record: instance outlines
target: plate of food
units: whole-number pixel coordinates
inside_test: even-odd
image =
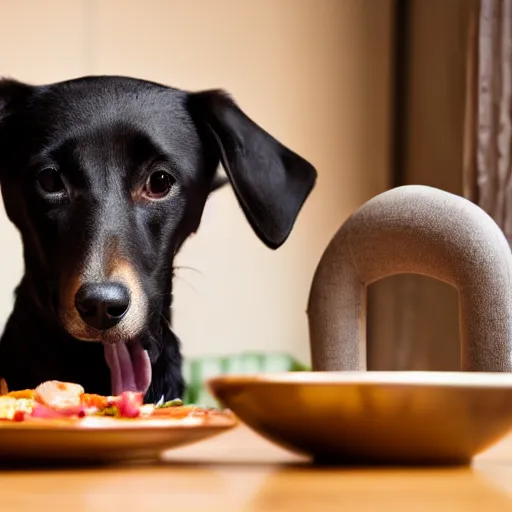
[[[55,381],[44,382],[35,389],[9,391],[4,380],[0,384],[0,461],[62,461],[103,462],[147,458],[158,458],[162,451],[193,443],[227,431],[236,425],[237,421],[230,411],[183,404],[180,400],[144,405],[142,393],[124,392],[118,396],[102,396],[87,393],[79,384]]]

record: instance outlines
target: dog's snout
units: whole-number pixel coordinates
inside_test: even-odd
[[[75,306],[84,322],[91,327],[103,331],[107,330],[118,324],[125,315],[129,308],[130,304],[130,293],[127,287],[122,284],[114,282],[109,282],[105,283],[87,283],[82,285],[76,294],[75,299]]]

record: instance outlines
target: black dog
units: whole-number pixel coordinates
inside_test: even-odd
[[[248,118],[228,96],[219,90],[191,93],[150,82],[121,77],[87,77],[44,86],[31,86],[11,80],[0,80],[0,182],[7,215],[20,231],[23,241],[25,273],[16,291],[15,305],[0,343],[0,374],[12,389],[34,388],[41,382],[52,379],[81,383],[89,392],[107,395],[135,389],[146,393],[145,401],[181,397],[184,390],[179,343],[169,326],[172,291],[173,259],[187,237],[197,230],[208,194],[221,183],[216,170],[221,162],[244,213],[256,234],[269,248],[276,249],[287,239],[302,206],[315,184],[316,171],[307,161],[288,149]]]

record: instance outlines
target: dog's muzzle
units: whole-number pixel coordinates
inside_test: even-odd
[[[127,286],[118,282],[94,282],[84,283],[78,290],[75,296],[75,307],[84,323],[99,332],[104,333],[117,326],[129,311],[131,302],[131,293]],[[125,391],[134,391],[146,393],[151,381],[152,370],[148,353],[142,347],[137,338],[113,343],[104,342],[105,359],[111,374],[111,392],[114,397]]]

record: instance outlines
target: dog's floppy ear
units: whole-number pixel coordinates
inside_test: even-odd
[[[244,213],[255,232],[268,247],[275,249],[282,245],[288,237],[302,206],[315,184],[317,173],[311,164],[283,145],[248,117],[224,91],[212,90],[189,94],[189,108],[196,121],[207,127],[214,139],[218,149],[220,160],[233,187],[238,200]]]
[[[0,78],[0,123],[10,113],[28,96],[32,89],[29,85],[23,83],[12,79],[4,78]]]

